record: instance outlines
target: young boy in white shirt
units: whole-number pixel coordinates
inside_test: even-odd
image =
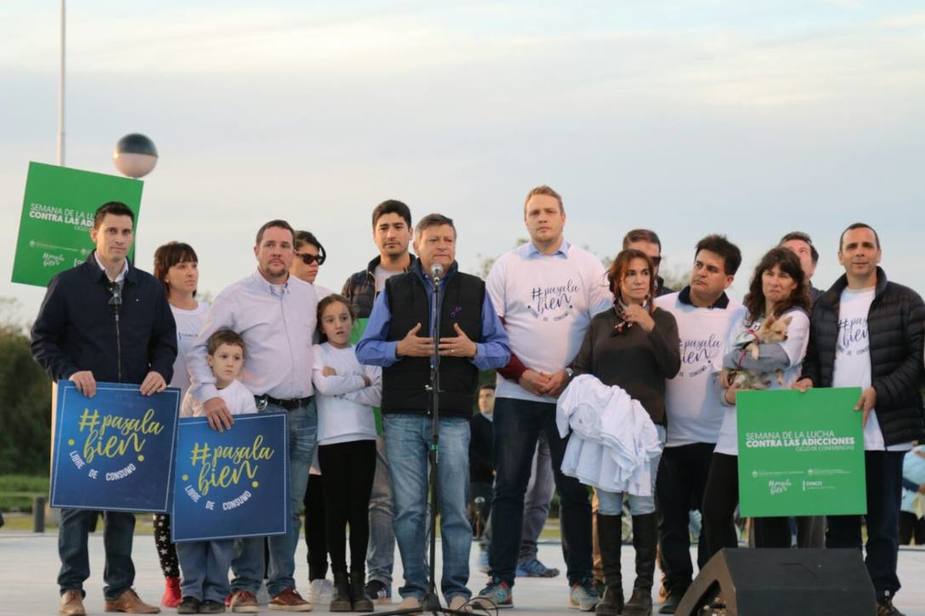
[[[219,540],[184,542],[176,544],[182,575],[181,588],[182,600],[177,609],[178,614],[206,614],[221,613],[225,611],[224,599],[230,592],[228,576],[233,553],[234,538]],[[214,376],[218,394],[225,402],[232,415],[256,413],[257,409],[253,394],[237,379],[242,369],[245,355],[245,344],[240,335],[231,330],[221,329],[210,336],[207,345],[207,360]],[[180,417],[205,417],[203,402],[195,399],[189,390],[181,405]]]

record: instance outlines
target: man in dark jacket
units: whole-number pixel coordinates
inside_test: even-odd
[[[405,583],[400,589],[403,600],[400,609],[420,609],[428,590],[425,551],[428,453],[431,449],[433,397],[429,388],[434,361],[439,371],[439,446],[438,489],[443,557],[442,593],[452,609],[461,609],[471,595],[467,585],[471,529],[466,513],[469,473],[468,448],[470,436],[468,419],[474,405],[479,371],[505,366],[510,356],[507,337],[481,279],[458,271],[455,259],[456,230],[451,219],[435,213],[420,220],[415,231],[415,249],[419,257],[410,271],[390,278],[376,300],[364,337],[355,348],[360,363],[383,366],[382,409],[384,416],[384,438],[392,476],[395,535],[402,555]],[[439,330],[430,318],[432,306],[439,311]],[[434,357],[434,337],[439,337],[439,356]],[[435,288],[439,290],[436,307],[433,298]]]
[[[376,297],[384,288],[387,280],[393,276],[408,271],[416,258],[409,251],[412,234],[411,212],[406,204],[397,200],[386,200],[375,207],[372,214],[373,238],[379,252],[378,256],[371,260],[365,269],[351,275],[344,284],[342,294],[350,302],[357,317],[353,337],[362,335]],[[367,559],[368,582],[365,589],[367,594],[378,603],[389,603],[391,599],[392,574],[394,563],[395,542],[389,467],[380,428],[380,435],[377,439],[377,463],[369,505],[369,521],[370,531]],[[381,417],[377,408],[377,425],[381,426]]]
[[[925,437],[920,388],[922,375],[924,306],[920,296],[909,288],[888,281],[884,271],[878,267],[881,256],[879,238],[874,229],[864,223],[854,223],[841,236],[838,257],[846,272],[814,305],[808,350],[803,365],[803,375],[794,387],[803,391],[811,387],[862,386],[862,393],[855,407],[863,416],[867,497],[867,548],[866,564],[875,589],[879,616],[902,616],[891,602],[900,585],[897,575],[898,534],[903,458],[914,442]],[[826,546],[832,548],[861,548],[861,516],[829,516]]]
[[[813,285],[811,280],[817,267],[819,258],[819,254],[817,250],[814,246],[810,237],[807,233],[800,231],[794,231],[784,235],[779,242],[779,246],[787,248],[793,251],[800,259],[801,266],[809,283],[809,290],[811,302],[814,303],[824,292]],[[800,547],[817,547],[814,545],[802,545],[801,543]]]
[[[142,396],[162,392],[172,377],[177,348],[175,323],[161,283],[152,276],[130,265],[127,256],[133,242],[134,214],[125,204],[111,201],[97,209],[90,235],[97,247],[83,264],[61,273],[51,281],[32,330],[32,350],[34,358],[54,380],[69,379],[85,397],[95,396],[97,381],[139,383]],[[134,513],[107,511],[104,541],[106,554],[105,581],[105,610],[133,613],[157,613],[160,609],[143,603],[132,589],[134,574],[131,552],[135,520]],[[61,563],[58,579],[61,595],[59,613],[65,616],[82,616],[85,612],[83,604],[83,582],[90,576],[87,541],[87,533],[99,512],[74,509],[62,509],[58,544]]]

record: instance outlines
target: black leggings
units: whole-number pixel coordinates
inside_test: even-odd
[[[734,514],[739,502],[737,456],[714,453],[712,459],[704,493],[702,508],[704,534],[707,545],[707,560],[723,548],[733,548],[738,546],[738,537],[734,523]],[[769,517],[753,519],[756,547],[788,547],[792,544],[788,517]]]
[[[322,475],[328,550],[331,558],[331,568],[334,574],[347,573],[346,554],[346,525],[350,525],[350,569],[352,573],[363,575],[369,535],[369,502],[376,465],[376,443],[373,439],[327,445],[321,445],[318,449]]]
[[[305,541],[307,549],[307,560],[309,568],[309,580],[323,579],[327,576],[328,564],[328,552],[327,548],[323,482],[322,476],[310,473],[304,500],[305,511],[304,524]]]
[[[155,544],[161,568],[165,578],[179,578],[180,574],[177,553],[174,545],[171,541],[171,531],[170,516],[166,514],[162,514],[158,513],[153,515],[153,520]]]

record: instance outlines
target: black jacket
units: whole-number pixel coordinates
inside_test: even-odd
[[[177,355],[176,325],[161,282],[131,265],[126,273],[122,290],[122,305],[119,311],[118,341],[114,307],[110,303],[112,296],[109,281],[91,253],[86,262],[54,277],[50,283],[32,330],[32,354],[53,380],[66,379],[77,371],[90,370],[97,381],[141,383],[150,370],[157,371],[169,384],[173,373],[173,365]]]
[[[925,425],[920,388],[923,372],[923,322],[925,318],[925,304],[916,292],[904,286],[889,282],[883,270],[878,268],[875,296],[868,315],[868,334],[872,384],[877,396],[875,406],[877,417],[886,445],[893,445],[925,438]],[[809,378],[816,387],[832,387],[838,331],[839,304],[842,292],[847,286],[847,277],[843,275],[813,305],[810,336],[807,353],[803,363],[803,378]]]
[[[371,312],[376,295],[375,280],[375,270],[382,258],[378,256],[369,262],[366,269],[353,274],[348,278],[343,287],[342,294],[350,303],[358,318],[368,318]],[[416,260],[415,256],[411,253],[409,265],[405,272],[409,271]]]
[[[440,337],[457,336],[453,325],[458,325],[472,341],[482,340],[482,313],[486,290],[484,282],[479,277],[459,272],[455,263],[447,271],[440,297]],[[397,413],[432,414],[432,395],[425,386],[430,382],[431,362],[430,357],[402,357],[400,361],[382,369],[382,412],[386,414]],[[420,265],[408,272],[391,277],[386,284],[388,305],[391,316],[386,340],[400,341],[418,322],[422,325],[421,332],[430,332],[430,302]],[[439,400],[441,416],[470,418],[475,401],[479,370],[469,358],[444,356],[440,360],[440,391]]]

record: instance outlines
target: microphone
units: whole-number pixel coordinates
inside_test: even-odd
[[[111,295],[108,303],[112,308],[114,312],[119,313],[122,303],[122,288],[120,284],[113,282],[109,284],[109,291]]]
[[[435,283],[438,283],[442,278],[444,273],[444,269],[442,265],[438,263],[434,263],[431,267],[431,276]]]

